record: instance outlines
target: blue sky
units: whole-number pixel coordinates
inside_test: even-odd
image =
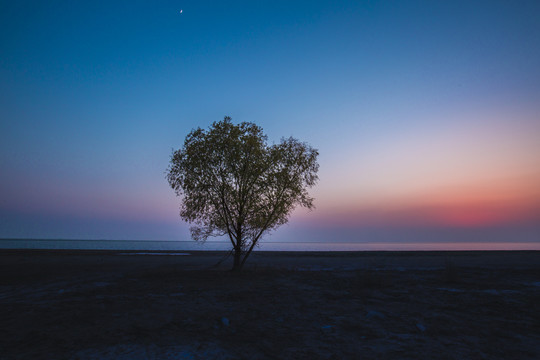
[[[317,208],[313,213],[296,212],[288,228],[273,235],[278,240],[313,238],[315,224],[325,223],[325,232],[343,240],[369,241],[374,226],[385,234],[395,228],[433,229],[429,239],[437,240],[437,228],[482,227],[488,233],[499,226],[519,230],[521,241],[540,240],[540,196],[537,185],[540,174],[540,4],[536,1],[260,1],[187,1],[179,2],[121,1],[84,3],[64,1],[5,1],[0,6],[0,198],[0,237],[40,237],[186,240],[188,233],[178,217],[178,200],[163,177],[172,148],[178,148],[192,127],[205,127],[229,114],[236,121],[252,121],[262,126],[272,142],[290,134],[320,149],[320,183],[313,191]]]

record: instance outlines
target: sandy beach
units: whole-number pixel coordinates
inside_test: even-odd
[[[244,271],[239,274],[229,272],[230,259],[216,265],[225,256],[224,252],[191,252],[187,255],[156,254],[144,255],[134,252],[88,251],[26,251],[2,250],[0,257],[0,359],[433,359],[540,359],[540,252],[354,252],[344,253],[256,252],[250,258]]]

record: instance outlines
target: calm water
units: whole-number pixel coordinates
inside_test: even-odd
[[[504,242],[491,243],[481,242],[457,243],[431,243],[427,242],[417,243],[381,243],[337,242],[333,243],[325,242],[279,242],[263,241],[256,250],[263,251],[395,251],[472,250],[540,250],[540,242],[518,243]],[[204,243],[198,243],[194,241],[111,240],[53,240],[0,239],[0,249],[58,249],[91,250],[133,250],[156,251],[181,251],[204,250],[230,250],[230,242],[220,241],[208,241]]]

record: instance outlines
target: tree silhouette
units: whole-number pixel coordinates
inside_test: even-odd
[[[238,125],[233,124],[230,117],[225,117],[222,121],[216,122],[206,131],[200,128],[191,131],[187,136],[181,149],[173,151],[167,173],[167,180],[177,195],[182,197],[180,212],[181,218],[194,225],[190,228],[193,239],[204,242],[208,237],[228,235],[231,242],[234,256],[233,270],[240,270],[255,246],[263,235],[287,222],[289,214],[298,205],[313,209],[313,198],[309,196],[307,189],[315,185],[318,179],[317,150],[291,137],[273,145],[267,145],[267,137],[261,128],[253,123],[244,122]]]

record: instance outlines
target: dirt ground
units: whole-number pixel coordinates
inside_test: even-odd
[[[219,266],[213,266],[226,254],[217,252],[190,252],[190,256],[138,255],[122,255],[117,252],[0,251],[0,359],[434,359],[540,359],[540,252],[379,252],[345,253],[255,253],[248,261],[248,267],[240,274],[228,272],[229,259]]]

